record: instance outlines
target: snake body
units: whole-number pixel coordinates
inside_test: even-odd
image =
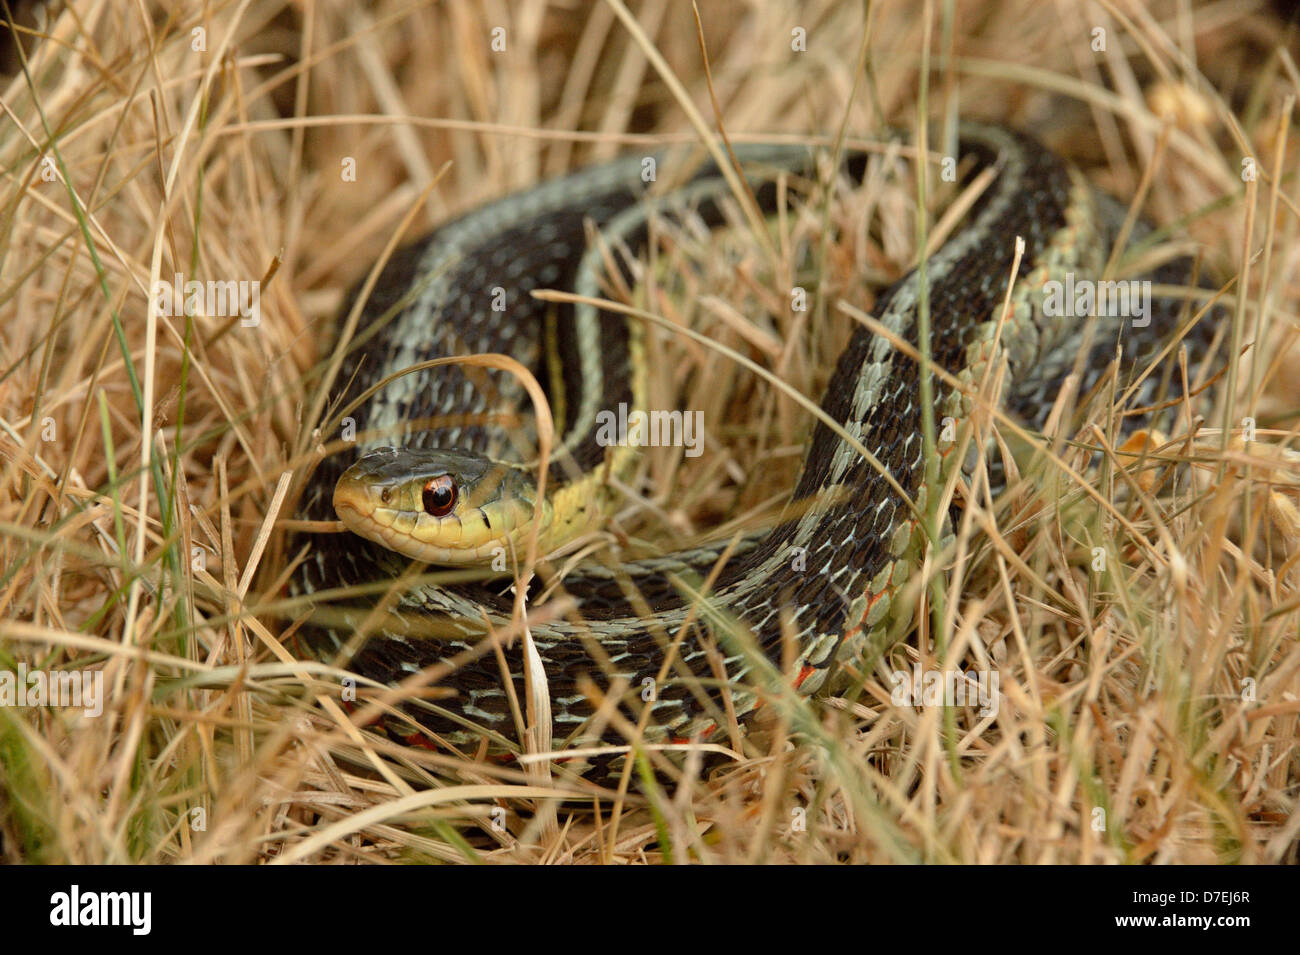
[[[803,694],[822,688],[836,660],[868,656],[885,638],[897,597],[917,566],[926,540],[918,518],[937,489],[926,481],[918,364],[885,337],[856,327],[829,381],[821,409],[893,476],[892,484],[837,430],[818,422],[789,505],[776,527],[740,540],[719,564],[726,542],[630,563],[596,561],[570,571],[560,584],[577,609],[555,620],[539,614],[529,627],[548,683],[557,748],[618,737],[606,716],[595,722],[584,678],[609,693],[630,724],[649,712],[643,738],[651,743],[705,739],[751,714],[761,700],[755,668],[773,667]],[[544,303],[529,293],[551,287],[596,296],[608,248],[639,250],[650,233],[649,218],[671,202],[644,181],[645,157],[630,157],[581,171],[477,209],[395,255],[378,281],[341,370],[337,407],[351,408],[358,441],[323,461],[304,490],[301,516],[330,521],[341,478],[364,491],[375,476],[423,467],[447,448],[474,461],[527,460],[528,428],[503,428],[491,418],[502,409],[528,409],[529,402],[515,378],[447,364],[397,378],[356,403],[373,384],[429,358],[492,352],[512,354],[549,384],[560,431],[547,479],[554,512],[599,514],[612,474],[625,474],[636,453],[597,440],[598,411],[645,405],[641,321],[594,307]],[[1028,136],[998,127],[964,126],[960,158],[997,171],[956,232],[926,263],[933,361],[957,383],[934,376],[935,420],[969,421],[975,392],[1001,358],[1008,364],[1006,405],[1032,426],[1040,424],[1062,378],[1076,366],[1093,375],[1114,357],[1117,337],[1131,361],[1150,354],[1178,325],[1178,303],[1156,299],[1146,327],[1112,318],[1100,320],[1088,340],[1082,317],[1044,314],[1043,288],[1067,275],[1100,278],[1125,209]],[[380,623],[370,616],[364,642],[353,636],[359,613],[306,627],[316,652],[348,650],[355,671],[386,684],[443,663],[438,686],[455,695],[412,705],[423,735],[437,746],[520,749],[505,671],[519,700],[525,697],[523,653],[518,644],[484,651],[485,633],[509,627],[514,597],[498,580],[404,586]],[[292,588],[324,606],[334,589],[394,580],[412,561],[366,534],[314,535]],[[803,146],[756,146],[736,151],[760,208],[769,213],[778,205],[778,177],[816,178],[815,156]],[[898,339],[916,345],[920,276],[912,271],[877,298],[874,315]],[[705,164],[678,191],[706,222],[717,223],[726,186],[716,167]],[[955,466],[950,435],[938,439],[939,481]],[[1026,248],[1000,329],[1017,236]],[[1155,278],[1165,284],[1186,281],[1187,262],[1166,265]],[[855,153],[842,168],[850,179],[861,177],[868,159]],[[420,520],[407,516],[402,530],[418,537]],[[606,243],[588,241],[593,224]],[[661,171],[677,159],[655,157]],[[706,598],[697,591],[713,575]]]

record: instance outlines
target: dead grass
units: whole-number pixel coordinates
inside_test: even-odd
[[[293,457],[343,291],[368,269],[447,161],[453,163],[415,215],[413,233],[515,187],[643,145],[694,138],[680,101],[608,4],[517,2],[124,4],[83,0],[23,36],[28,68],[5,77],[0,152],[0,665],[102,674],[108,701],[98,719],[68,709],[0,707],[0,851],[7,862],[485,861],[1273,862],[1296,859],[1300,672],[1295,360],[1297,223],[1290,108],[1300,76],[1266,5],[1229,0],[1198,6],[1186,22],[1168,5],[1003,2],[963,5],[951,38],[935,3],[929,112],[995,119],[1035,132],[1120,197],[1149,187],[1145,211],[1194,240],[1235,313],[1220,346],[1240,353],[1231,377],[1179,432],[1087,472],[1090,450],[1066,445],[992,507],[976,493],[943,564],[939,633],[924,604],[904,624],[922,623],[845,697],[788,702],[754,732],[744,759],[716,778],[665,790],[633,780],[626,798],[575,811],[521,773],[397,746],[348,720],[328,666],[297,658],[285,636],[303,609],[284,597],[283,525],[307,461]],[[644,307],[756,360],[797,392],[817,398],[853,318],[914,261],[916,193],[908,154],[880,158],[867,185],[830,204],[797,206],[777,233],[774,263],[747,233],[665,238],[663,270],[685,284],[639,292]],[[709,2],[703,11],[713,84],[729,134],[872,139],[884,125],[914,122],[925,24],[914,3],[874,4],[863,84],[853,82],[865,29],[860,5],[821,0],[803,4]],[[650,335],[657,404],[703,410],[717,442],[699,459],[649,452],[617,526],[631,537],[661,544],[693,539],[730,520],[770,520],[793,483],[811,418],[794,400],[698,342],[657,330]],[[262,281],[261,321],[149,314],[147,290],[171,274]],[[997,668],[1000,711],[891,705],[889,673],[921,667]],[[707,123],[713,118],[690,5],[678,0],[634,4],[639,25]],[[813,250],[821,294],[806,314],[788,308],[801,243]],[[1082,411],[1091,449],[1113,432],[1105,400]],[[1242,183],[1242,156],[1255,158],[1258,179]],[[506,52],[491,51],[492,28],[505,27]],[[807,30],[806,52],[791,51],[793,28]],[[1106,52],[1090,49],[1093,28],[1106,30]],[[926,197],[936,219],[952,197]]]

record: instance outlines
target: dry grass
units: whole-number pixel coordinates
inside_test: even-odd
[[[0,147],[0,666],[102,672],[108,700],[98,719],[68,709],[0,707],[0,852],[6,861],[640,861],[1275,862],[1297,857],[1300,693],[1300,515],[1295,496],[1297,212],[1290,108],[1300,76],[1268,7],[1242,0],[1186,5],[965,3],[950,38],[935,3],[929,115],[960,111],[1034,131],[1124,198],[1149,184],[1146,211],[1195,240],[1208,273],[1227,281],[1223,352],[1242,344],[1232,375],[1157,455],[1088,471],[1088,450],[1060,445],[1034,476],[990,507],[971,505],[943,564],[944,615],[892,650],[850,697],[793,702],[755,733],[749,753],[719,777],[663,790],[633,781],[625,798],[572,812],[518,773],[397,746],[348,721],[327,666],[298,659],[286,634],[303,609],[284,597],[283,523],[307,461],[292,458],[343,290],[369,268],[448,159],[453,163],[415,215],[414,232],[505,191],[635,146],[693,138],[682,104],[608,5],[570,2],[170,3],[79,0],[24,35],[27,73],[8,64]],[[684,288],[641,293],[646,307],[750,356],[799,392],[817,397],[852,318],[914,261],[916,194],[907,154],[878,161],[874,181],[831,204],[829,234],[817,203],[796,207],[779,233],[776,264],[741,230],[707,243],[684,233],[663,254],[690,258]],[[832,138],[843,123],[855,140],[916,119],[925,24],[914,3],[875,3],[868,33],[859,4],[703,4],[713,83],[728,132]],[[810,417],[786,394],[681,335],[652,334],[656,404],[703,410],[716,440],[699,460],[650,452],[618,525],[636,538],[673,544],[737,517],[770,518],[793,483]],[[889,671],[923,666],[997,667],[1003,698],[998,712],[891,705]],[[171,274],[262,281],[261,322],[150,315],[146,291]],[[689,3],[647,0],[632,6],[642,29],[704,117],[713,117]],[[783,292],[799,273],[797,250],[833,233],[817,260],[822,293],[808,313],[791,312]],[[1112,433],[1104,400],[1082,411],[1090,443]],[[1255,156],[1258,180],[1243,184],[1241,156]],[[863,84],[853,82],[864,35],[869,57]],[[791,51],[791,28],[807,30],[807,52]],[[506,52],[489,49],[492,28],[506,28]],[[1095,546],[1112,555],[1103,573],[1093,569]],[[1089,49],[1096,27],[1106,30],[1107,51]],[[935,217],[952,197],[928,197]]]

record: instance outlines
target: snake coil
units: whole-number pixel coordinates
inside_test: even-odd
[[[918,565],[925,539],[918,518],[930,493],[923,454],[919,366],[887,339],[858,326],[838,361],[820,408],[894,477],[892,483],[837,430],[818,422],[789,505],[777,526],[746,538],[728,554],[703,601],[692,592],[712,574],[726,543],[629,563],[582,565],[562,581],[577,609],[554,620],[530,606],[530,628],[548,684],[557,748],[625,740],[594,712],[580,681],[588,676],[605,692],[622,687],[617,703],[633,725],[649,709],[643,739],[651,745],[704,739],[753,711],[761,699],[757,669],[773,663],[802,694],[821,688],[836,661],[880,650],[901,589]],[[543,303],[529,293],[552,287],[596,295],[605,258],[586,230],[593,223],[609,248],[644,246],[652,214],[670,202],[642,182],[643,158],[633,156],[581,171],[472,211],[395,255],[376,285],[341,370],[336,407],[347,407],[385,377],[428,359],[495,351],[514,355],[549,385],[562,429],[548,479],[555,508],[570,514],[608,492],[606,476],[626,458],[598,438],[598,412],[645,402],[639,321],[591,306]],[[1006,406],[1032,426],[1039,425],[1063,377],[1078,366],[1093,378],[1114,358],[1117,339],[1135,367],[1179,328],[1180,302],[1155,298],[1145,323],[1104,317],[1095,324],[1044,306],[1049,282],[1101,278],[1125,208],[1092,188],[1075,169],[1028,137],[1000,127],[964,126],[961,155],[998,172],[950,239],[926,262],[933,360],[956,383],[934,376],[935,419],[969,420],[975,392],[995,361],[1008,364]],[[443,663],[437,685],[454,696],[407,704],[425,738],[438,746],[519,751],[510,696],[525,698],[523,655],[517,640],[498,654],[485,632],[509,626],[514,598],[497,580],[450,583],[421,580],[399,589],[390,612],[359,641],[354,632],[369,608],[323,616],[304,629],[317,653],[347,650],[356,672],[386,684]],[[489,462],[514,453],[491,415],[530,406],[517,380],[448,364],[394,379],[351,410],[361,441],[323,461],[305,489],[299,513],[310,520],[332,520],[339,481],[351,467],[362,493],[377,474],[421,477],[442,450]],[[397,580],[411,561],[381,544],[349,533],[313,536],[292,588],[329,610],[326,591]],[[737,150],[760,207],[770,213],[779,203],[778,175],[814,177],[813,153],[791,146],[752,146]],[[914,270],[878,297],[874,315],[895,337],[916,346],[920,283]],[[704,166],[679,192],[707,222],[717,223],[727,186],[715,167]],[[1205,322],[1181,333],[1195,363],[1204,355],[1208,337]],[[999,328],[1017,237],[1026,243],[1004,324]],[[1177,260],[1153,276],[1163,284],[1186,284],[1189,262]],[[939,481],[951,471],[953,442],[940,439]],[[867,157],[853,154],[845,163],[850,179],[862,176]],[[589,758],[592,774],[618,763],[613,756]],[[399,516],[416,536],[421,522]]]

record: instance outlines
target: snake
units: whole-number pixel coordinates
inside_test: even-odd
[[[971,420],[990,372],[1005,367],[1003,407],[1029,429],[1040,428],[1067,375],[1079,373],[1085,390],[1122,354],[1126,381],[1172,337],[1199,363],[1210,345],[1207,323],[1187,321],[1187,302],[1156,295],[1147,315],[1086,317],[1047,303],[1053,282],[1103,279],[1129,209],[1032,136],[1007,127],[963,122],[955,158],[965,180],[985,169],[993,174],[942,245],[874,299],[875,326],[855,324],[829,378],[796,483],[773,525],[672,551],[622,558],[614,546],[584,561],[549,561],[551,589],[538,603],[539,581],[526,582],[529,650],[517,636],[502,639],[515,617],[517,574],[532,537],[541,555],[598,533],[619,501],[618,482],[633,479],[640,449],[606,427],[615,409],[647,410],[646,320],[600,303],[612,277],[630,284],[661,220],[717,228],[734,215],[736,181],[765,217],[790,202],[791,183],[852,184],[867,176],[871,154],[845,148],[833,169],[807,144],[737,144],[728,158],[740,176],[680,149],[616,158],[480,206],[393,253],[364,303],[342,358],[320,447],[333,443],[304,486],[298,514],[312,521],[342,521],[345,533],[307,535],[291,587],[316,608],[303,633],[313,654],[331,654],[364,678],[386,686],[436,670],[435,692],[386,717],[390,731],[404,741],[457,753],[521,754],[529,652],[544,676],[554,751],[583,751],[572,770],[595,777],[621,766],[628,751],[668,753],[739,731],[779,691],[805,696],[830,690],[847,661],[870,661],[884,646],[934,536],[925,514],[957,466],[960,427]],[[535,373],[554,414],[554,443],[544,472],[537,458],[537,419],[521,377],[441,359],[484,353],[507,354]],[[1187,284],[1192,262],[1181,255],[1141,278],[1162,286]],[[931,386],[924,389],[918,359],[922,300],[929,301]],[[936,434],[927,458],[922,401],[928,393],[934,421],[959,425]],[[1147,238],[1153,227],[1140,217],[1126,223],[1130,242]],[[342,602],[338,596],[367,588],[380,597]],[[542,288],[572,291],[572,298],[534,296]],[[558,594],[567,598],[562,612],[545,613]],[[360,288],[349,294],[342,315],[353,311]],[[1134,401],[1152,398],[1153,375]]]

